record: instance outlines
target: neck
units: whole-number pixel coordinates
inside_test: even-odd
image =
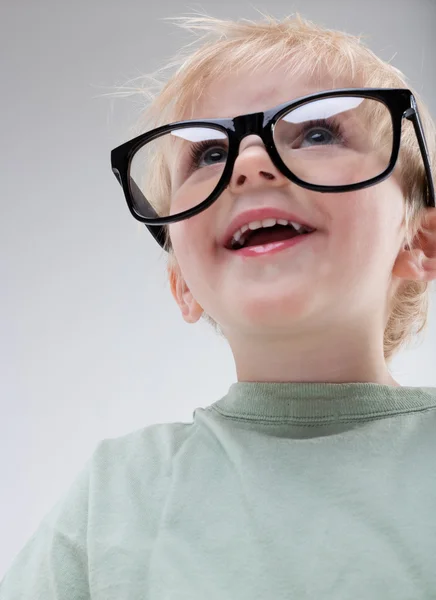
[[[357,332],[341,331],[336,330],[334,334],[312,337],[306,333],[301,339],[261,335],[227,336],[234,356],[238,381],[253,382],[315,382],[338,383],[365,382],[401,387],[390,374],[383,355],[383,341],[362,333],[358,337]]]

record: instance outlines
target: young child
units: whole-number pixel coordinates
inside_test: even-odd
[[[112,165],[133,216],[145,224],[167,253],[171,290],[186,322],[194,323],[204,316],[224,335],[234,356],[238,379],[222,399],[194,411],[192,423],[155,424],[115,439],[102,440],[69,491],[49,513],[13,563],[0,586],[0,600],[162,600],[345,599],[422,600],[436,597],[436,388],[401,387],[390,374],[388,364],[401,347],[426,325],[429,283],[436,278],[436,215],[433,175],[436,164],[436,132],[428,110],[397,69],[378,58],[355,37],[322,28],[297,16],[280,21],[234,22],[207,18],[185,19],[186,26],[207,33],[202,45],[189,56],[181,54],[178,68],[147,111],[141,135],[112,151]]]

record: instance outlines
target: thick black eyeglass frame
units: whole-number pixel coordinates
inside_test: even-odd
[[[427,206],[436,207],[435,194],[427,145],[415,98],[409,89],[383,88],[341,88],[307,95],[279,105],[264,112],[251,113],[230,118],[179,121],[153,129],[126,142],[111,151],[111,161],[112,171],[123,189],[128,207],[133,217],[144,224],[162,248],[168,252],[169,241],[166,235],[165,226],[191,217],[205,210],[215,202],[230,182],[241,141],[244,137],[254,134],[260,137],[273,163],[281,173],[294,183],[304,188],[323,193],[337,193],[358,190],[377,184],[390,176],[395,167],[400,150],[402,122],[403,118],[410,120],[413,124],[425,168],[427,183]],[[357,96],[380,101],[390,110],[393,128],[393,147],[389,164],[385,171],[377,176],[363,182],[339,186],[324,186],[307,183],[297,177],[283,162],[274,144],[273,131],[275,123],[290,110],[310,101],[337,96]],[[159,217],[152,206],[146,199],[129,174],[130,165],[135,152],[146,143],[173,129],[182,129],[194,126],[213,128],[227,135],[229,143],[227,162],[220,179],[212,193],[201,203],[195,207],[178,214],[165,217]],[[130,186],[146,206],[149,216],[145,217],[135,212],[131,195]]]

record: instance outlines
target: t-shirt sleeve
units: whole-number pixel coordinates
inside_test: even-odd
[[[66,493],[43,519],[38,528],[16,557],[0,584],[0,600],[90,600],[87,552],[87,534],[90,464],[90,458]]]

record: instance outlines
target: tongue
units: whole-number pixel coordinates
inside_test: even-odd
[[[260,245],[277,241],[280,241],[292,238],[299,235],[293,227],[276,225],[276,226],[268,228],[262,228],[252,231],[247,241],[244,245],[244,247]]]

